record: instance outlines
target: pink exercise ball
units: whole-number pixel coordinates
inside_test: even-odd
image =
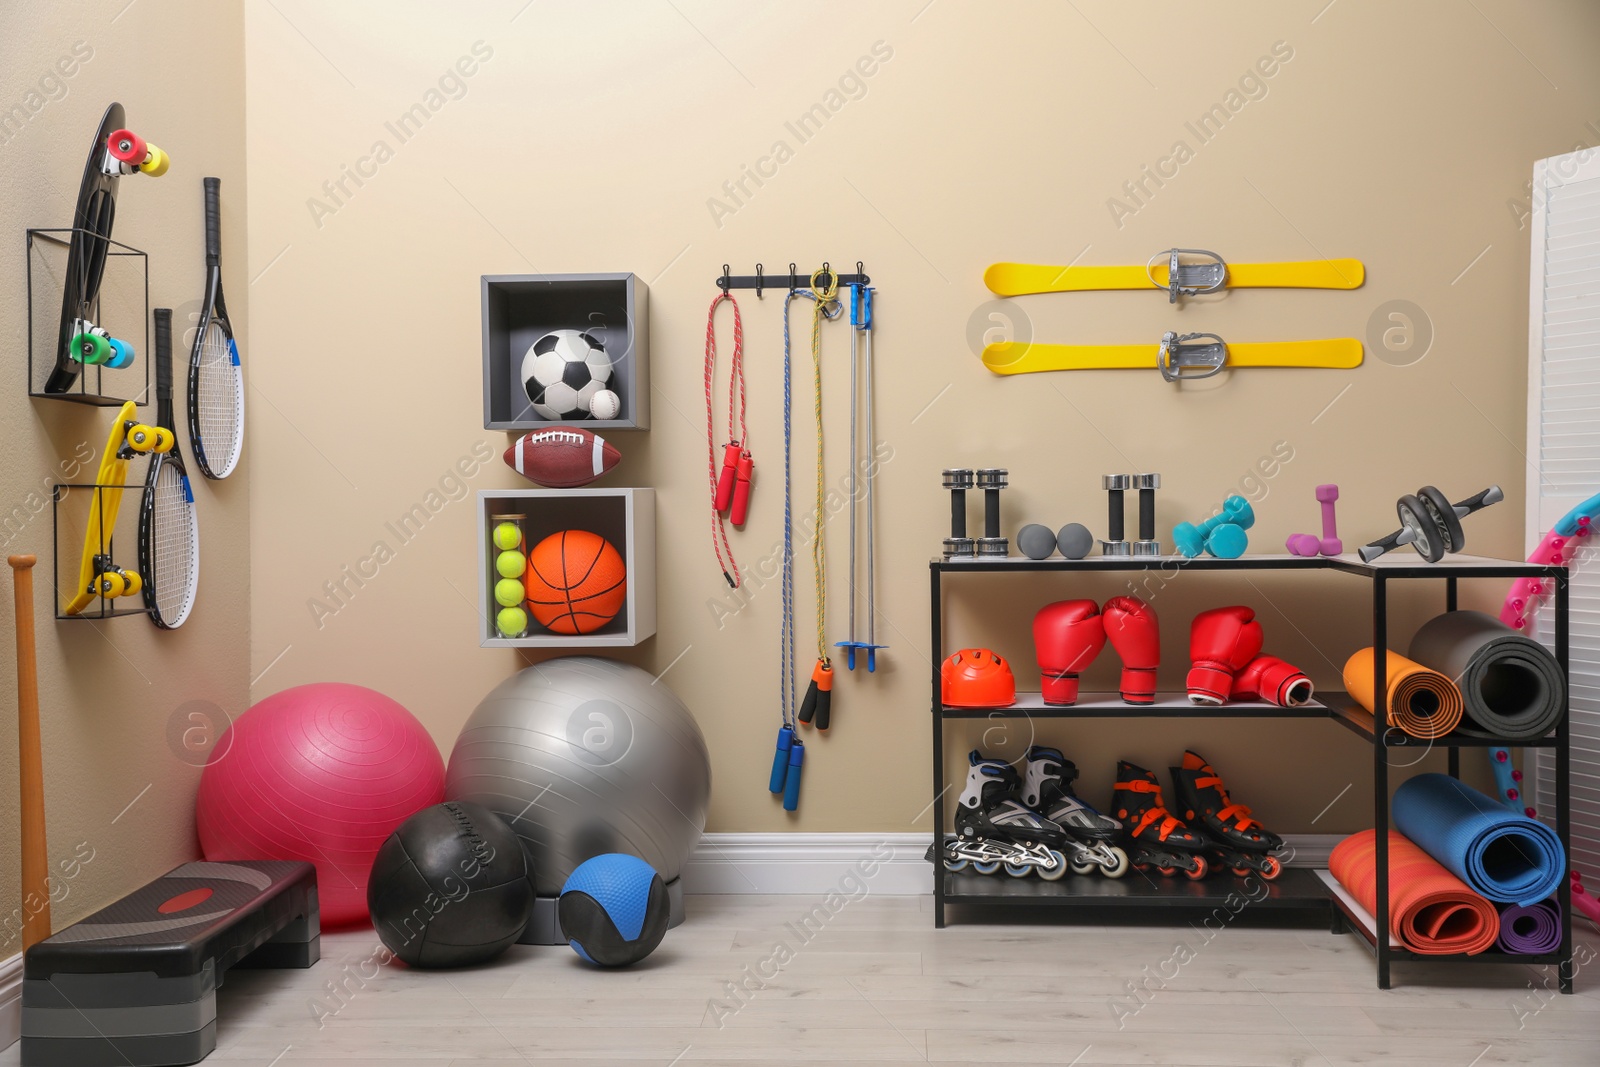
[[[386,838],[412,814],[444,800],[444,765],[438,748],[421,723],[396,701],[366,687],[340,683],[317,683],[290,688],[261,700],[238,718],[220,738],[202,774],[196,806],[198,834],[206,860],[253,859],[304,860],[316,865],[321,923],[326,927],[353,924],[367,920],[366,885],[377,851]]]

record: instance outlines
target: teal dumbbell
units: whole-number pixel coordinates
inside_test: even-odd
[[[1221,512],[1198,525],[1187,522],[1179,523],[1173,530],[1173,538],[1179,552],[1185,557],[1194,558],[1206,553],[1219,558],[1231,559],[1240,557],[1247,548],[1248,540],[1245,532],[1255,524],[1255,516],[1249,502],[1241,496],[1231,495],[1223,501]]]

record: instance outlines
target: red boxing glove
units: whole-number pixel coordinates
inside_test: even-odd
[[[1255,657],[1236,674],[1230,694],[1230,700],[1259,700],[1282,707],[1294,707],[1303,705],[1310,701],[1314,691],[1311,681],[1296,667],[1274,656],[1261,655]]]
[[[1079,673],[1088,667],[1103,648],[1106,640],[1104,621],[1095,602],[1091,600],[1070,600],[1047,604],[1036,613],[1032,624],[1037,657],[1041,670],[1041,686],[1044,703],[1051,705],[1070,705],[1076,703],[1079,690]]]
[[[747,520],[753,470],[753,459],[749,452],[742,452],[739,457],[736,469],[736,479],[729,518],[732,524],[737,527],[742,527]]]
[[[1259,654],[1264,639],[1253,609],[1242,605],[1204,611],[1194,618],[1191,628],[1190,654],[1192,665],[1187,677],[1188,698],[1195,704],[1220,705],[1231,693],[1235,674]]]
[[[722,512],[726,511],[731,507],[735,486],[737,466],[741,452],[740,442],[731,442],[725,446],[723,464],[720,472],[713,503],[715,511]]]
[[[1122,661],[1120,688],[1123,701],[1130,704],[1148,705],[1153,703],[1156,689],[1156,670],[1159,665],[1160,653],[1158,619],[1151,606],[1137,597],[1119,596],[1106,601],[1103,610],[1104,625],[1107,637]]]

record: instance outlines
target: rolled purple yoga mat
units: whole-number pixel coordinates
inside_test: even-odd
[[[1552,898],[1530,906],[1510,905],[1501,912],[1498,944],[1502,951],[1513,954],[1542,954],[1557,951],[1561,942],[1561,917],[1558,903]]]

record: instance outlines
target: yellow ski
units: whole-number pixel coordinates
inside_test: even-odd
[[[1274,367],[1350,369],[1360,366],[1364,358],[1361,342],[1355,338],[1228,344],[1214,334],[1178,335],[1169,331],[1158,344],[1104,345],[1076,345],[1004,342],[987,345],[982,354],[983,363],[992,372],[1003,375],[1054,371],[1104,369],[1158,369],[1167,381],[1194,380],[1237,367]]]
[[[1146,266],[1060,266],[1003,262],[990,265],[984,275],[985,285],[999,296],[1098,290],[1133,290],[1153,288],[1168,291],[1171,303],[1180,295],[1193,295],[1228,288],[1305,288],[1350,290],[1364,283],[1364,265],[1357,259],[1228,264],[1217,254],[1206,250],[1173,248],[1153,256]]]

